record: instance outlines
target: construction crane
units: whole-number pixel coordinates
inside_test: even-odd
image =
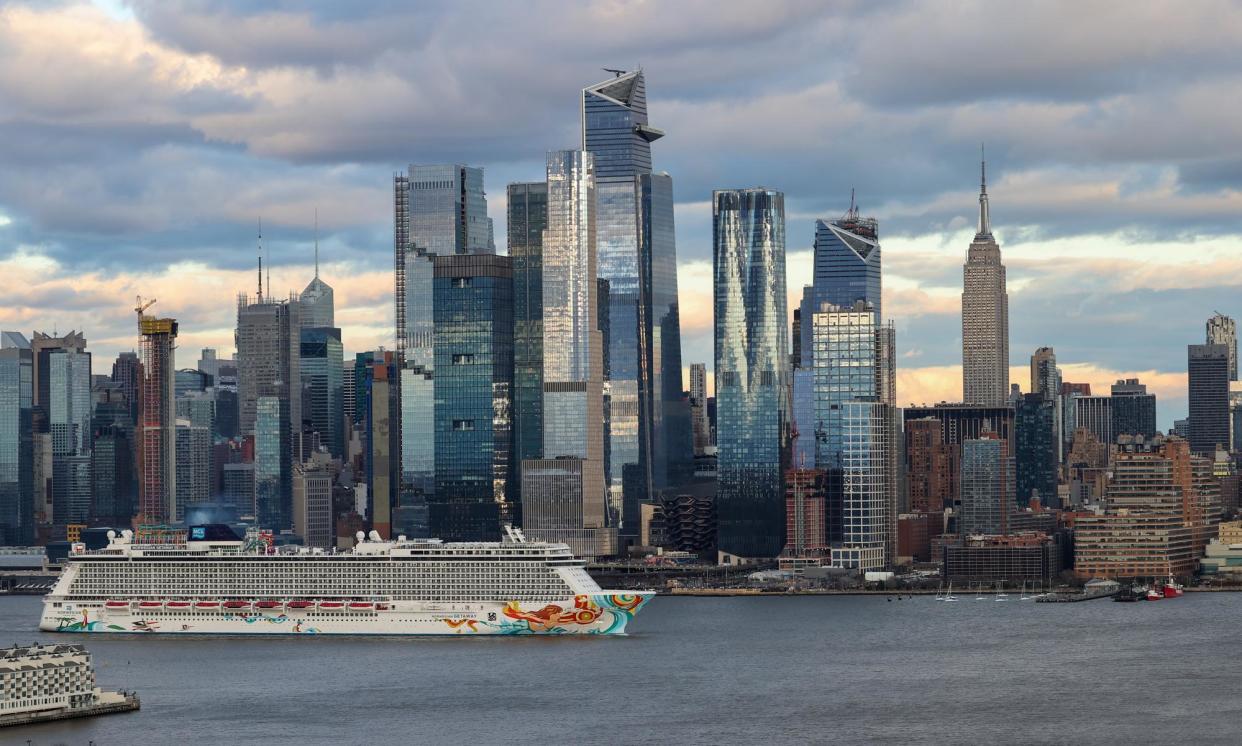
[[[140,326],[142,317],[145,311],[155,304],[157,299],[152,298],[144,303],[144,302],[140,295],[136,297],[136,305],[134,309],[138,317]]]

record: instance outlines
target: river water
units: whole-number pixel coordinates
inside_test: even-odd
[[[331,743],[560,744],[704,743],[1239,743],[1242,731],[1242,594],[1215,593],[1153,603],[1042,604],[963,597],[956,603],[877,597],[656,598],[632,623],[630,636],[616,638],[516,638],[224,637],[43,634],[35,631],[41,598],[0,597],[0,644],[63,640],[89,644],[102,688],[138,690],[144,704],[140,712],[0,731],[0,743],[65,744]]]

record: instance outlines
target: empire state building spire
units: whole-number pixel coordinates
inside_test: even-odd
[[[1001,256],[1000,248],[991,231],[988,196],[986,189],[986,160],[981,162],[981,179],[978,232],[970,245],[963,271],[962,313],[963,401],[972,406],[1003,406],[1009,393],[1009,333],[1006,271]]]
[[[981,185],[979,199],[979,217],[977,239],[983,237],[991,237],[989,206],[988,197],[986,189],[986,159],[982,144],[981,147]]]

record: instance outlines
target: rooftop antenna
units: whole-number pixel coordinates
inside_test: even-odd
[[[314,254],[315,258],[315,273],[314,275],[315,279],[319,279],[319,251],[318,240],[319,236],[318,221],[318,212],[316,206],[315,211],[315,219],[314,217],[315,227]]]
[[[628,72],[622,69],[606,68],[601,68],[606,72],[612,73],[616,77],[620,77]]]
[[[263,297],[263,272],[262,265],[263,261],[262,238],[261,217],[259,218],[258,239],[258,300],[261,304]]]
[[[269,299],[271,298],[270,283],[270,253],[268,253],[268,267],[266,273],[266,292]],[[260,240],[261,238],[261,224],[260,226]]]
[[[981,142],[981,186],[979,200],[979,219],[978,236],[991,236],[990,223],[990,215],[988,198],[986,190],[986,159],[985,146]]]

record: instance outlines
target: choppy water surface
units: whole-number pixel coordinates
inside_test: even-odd
[[[1237,743],[1242,722],[1242,594],[1191,594],[1158,603],[1041,604],[962,597],[957,603],[872,597],[656,598],[636,619],[627,638],[415,638],[122,636],[45,634],[35,631],[41,598],[0,597],[0,644],[55,640],[88,643],[103,688],[138,690],[144,709],[135,713],[0,731],[0,743],[64,744],[327,743],[756,743],[832,742],[981,743]]]

